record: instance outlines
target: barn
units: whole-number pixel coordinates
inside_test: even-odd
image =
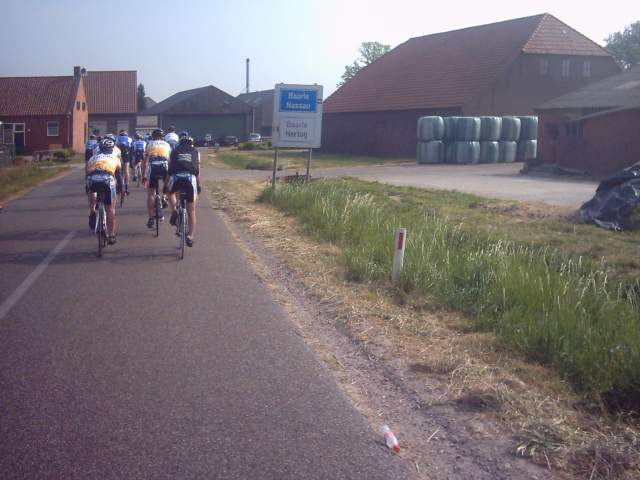
[[[429,115],[532,115],[535,107],[548,100],[619,72],[619,68],[609,53],[600,46],[550,14],[538,15],[409,39],[357,73],[354,77],[325,100],[324,107],[322,149],[327,152],[361,154],[379,156],[414,156],[416,145],[416,124],[419,117]]]
[[[544,103],[536,109],[539,119],[538,163],[557,165],[570,169],[581,171],[597,177],[604,177],[640,161],[640,141],[637,136],[640,131],[640,64],[625,71]]]
[[[251,129],[252,132],[259,133],[264,137],[271,137],[273,125],[274,89],[239,94],[237,98],[248,104],[252,108]]]
[[[145,118],[155,116],[160,127],[166,129],[172,124],[179,130],[186,130],[194,137],[201,137],[207,134],[211,134],[216,138],[228,135],[232,135],[242,139],[246,138],[250,132],[251,124],[251,107],[244,102],[211,85],[203,87],[179,92],[156,104],[144,111]]]

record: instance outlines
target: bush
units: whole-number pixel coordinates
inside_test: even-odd
[[[60,162],[64,162],[69,161],[70,158],[74,156],[75,152],[71,149],[67,148],[68,149],[59,150],[54,152],[53,155],[54,160]]]
[[[250,151],[255,150],[257,146],[256,145],[254,142],[243,142],[239,144],[238,148],[239,150]]]

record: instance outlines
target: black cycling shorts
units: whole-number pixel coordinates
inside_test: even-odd
[[[173,193],[180,191],[186,191],[186,199],[188,203],[193,203],[196,196],[197,188],[197,181],[195,175],[187,173],[178,173],[171,176],[168,187],[170,192]]]
[[[120,147],[121,153],[121,158],[123,163],[130,163],[130,154],[129,149],[124,147]]]
[[[142,161],[144,156],[144,151],[140,150],[136,150],[134,153],[134,163],[136,164]]]
[[[105,205],[111,205],[116,196],[116,184],[114,176],[105,172],[97,171],[88,175],[86,179],[86,186],[88,191],[99,193],[100,192],[104,193],[104,201]]]
[[[146,176],[148,183],[148,187],[155,189],[159,184],[159,180],[161,179],[164,181],[168,173],[168,162],[165,160],[160,161],[156,161],[150,160],[147,165],[147,169]]]

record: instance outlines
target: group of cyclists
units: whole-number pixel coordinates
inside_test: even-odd
[[[194,146],[193,140],[186,131],[176,134],[175,127],[170,126],[165,134],[162,129],[156,129],[143,137],[137,133],[132,140],[124,129],[118,135],[108,134],[102,138],[91,135],[86,145],[85,160],[86,188],[89,204],[89,227],[95,232],[97,216],[96,212],[97,192],[103,192],[107,219],[107,244],[115,245],[117,229],[115,207],[117,195],[125,196],[129,194],[130,167],[134,172],[134,181],[137,181],[137,165],[141,163],[142,182],[147,191],[148,228],[152,229],[156,227],[155,221],[164,222],[163,214],[156,219],[154,198],[160,181],[162,181],[162,208],[171,207],[170,223],[175,226],[178,216],[176,208],[176,192],[186,192],[186,198],[189,229],[185,239],[186,246],[193,247],[196,222],[196,206],[197,196],[201,191],[199,173],[199,152]]]

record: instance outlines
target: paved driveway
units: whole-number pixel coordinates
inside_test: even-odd
[[[347,176],[397,185],[453,190],[477,194],[483,196],[522,201],[540,201],[555,205],[577,208],[594,195],[598,183],[593,181],[559,177],[520,175],[521,163],[513,164],[449,165],[420,165],[412,164],[369,166],[321,169],[312,170],[312,175],[332,177]],[[270,172],[261,171],[229,170],[216,169],[214,173],[218,178],[253,179],[268,179]],[[279,176],[290,174],[295,172],[279,172]]]

